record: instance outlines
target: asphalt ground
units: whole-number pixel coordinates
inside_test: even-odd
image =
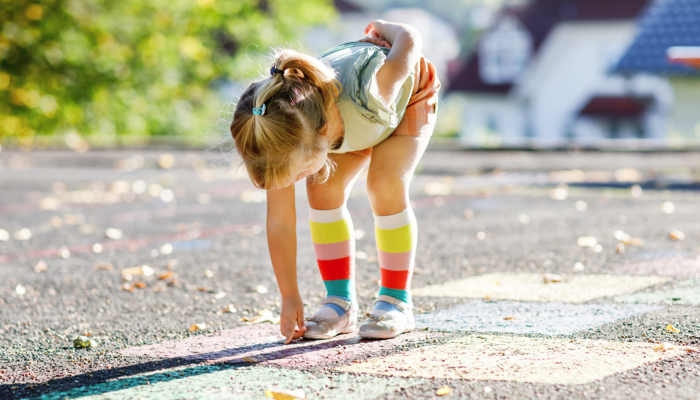
[[[0,230],[0,276],[0,398],[264,398],[266,388],[304,389],[309,398],[434,398],[445,385],[451,390],[444,398],[575,398],[700,399],[700,244],[700,155],[693,153],[648,154],[428,152],[410,188],[420,232],[413,288],[425,294],[414,298],[415,313],[426,322],[415,332],[389,342],[370,342],[346,335],[334,341],[302,341],[285,348],[274,335],[278,325],[243,322],[267,310],[274,320],[281,304],[265,243],[265,199],[239,170],[211,167],[203,153],[172,151],[11,152],[0,152]],[[379,275],[371,214],[361,177],[348,203],[358,235],[356,279],[360,309],[368,312],[378,289]],[[309,315],[318,307],[325,294],[311,246],[304,191],[298,188],[299,286]],[[74,348],[73,339],[88,334],[94,348]],[[619,231],[644,240],[621,248]],[[579,246],[580,237],[594,237],[600,248]],[[509,371],[510,360],[529,353],[531,357]],[[181,346],[202,345],[204,350],[187,353]],[[683,241],[670,238],[672,230],[683,232]],[[476,370],[495,367],[494,377]],[[203,329],[189,332],[195,323]]]

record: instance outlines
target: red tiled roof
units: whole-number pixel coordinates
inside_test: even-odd
[[[648,97],[639,98],[625,97],[613,97],[597,96],[592,98],[583,108],[579,113],[581,115],[596,117],[638,117],[642,115],[653,100]]]
[[[650,1],[648,0],[536,0],[527,6],[505,9],[501,15],[514,15],[532,35],[534,51],[535,54],[551,31],[559,23],[569,21],[609,20],[634,19]],[[509,91],[513,85],[506,84],[492,85],[482,82],[479,70],[478,51],[473,51],[463,69],[451,77],[449,91],[489,92],[504,93]]]

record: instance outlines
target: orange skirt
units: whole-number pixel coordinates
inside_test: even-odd
[[[441,85],[436,73],[435,66],[422,56],[416,67],[416,80],[412,94],[403,117],[398,126],[390,136],[431,137],[436,122],[436,118],[438,95]],[[372,148],[350,152],[348,153],[370,156]]]

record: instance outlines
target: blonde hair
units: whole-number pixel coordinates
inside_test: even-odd
[[[277,188],[294,181],[298,165],[313,158],[327,147],[327,142],[321,137],[327,128],[327,113],[341,90],[340,84],[335,78],[335,72],[327,65],[317,58],[288,49],[274,51],[274,67],[285,72],[275,74],[254,82],[243,92],[236,106],[231,127],[231,133],[250,177],[256,187],[263,189]],[[325,181],[331,173],[333,163],[328,158],[323,168],[316,174],[316,178]],[[265,105],[264,115],[253,114],[253,108],[259,108]]]

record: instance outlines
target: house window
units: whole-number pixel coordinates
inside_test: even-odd
[[[532,51],[532,39],[529,33],[515,17],[507,16],[497,24],[495,28],[484,35],[479,44],[480,72],[482,80],[489,84],[502,84],[514,82],[524,69]]]

